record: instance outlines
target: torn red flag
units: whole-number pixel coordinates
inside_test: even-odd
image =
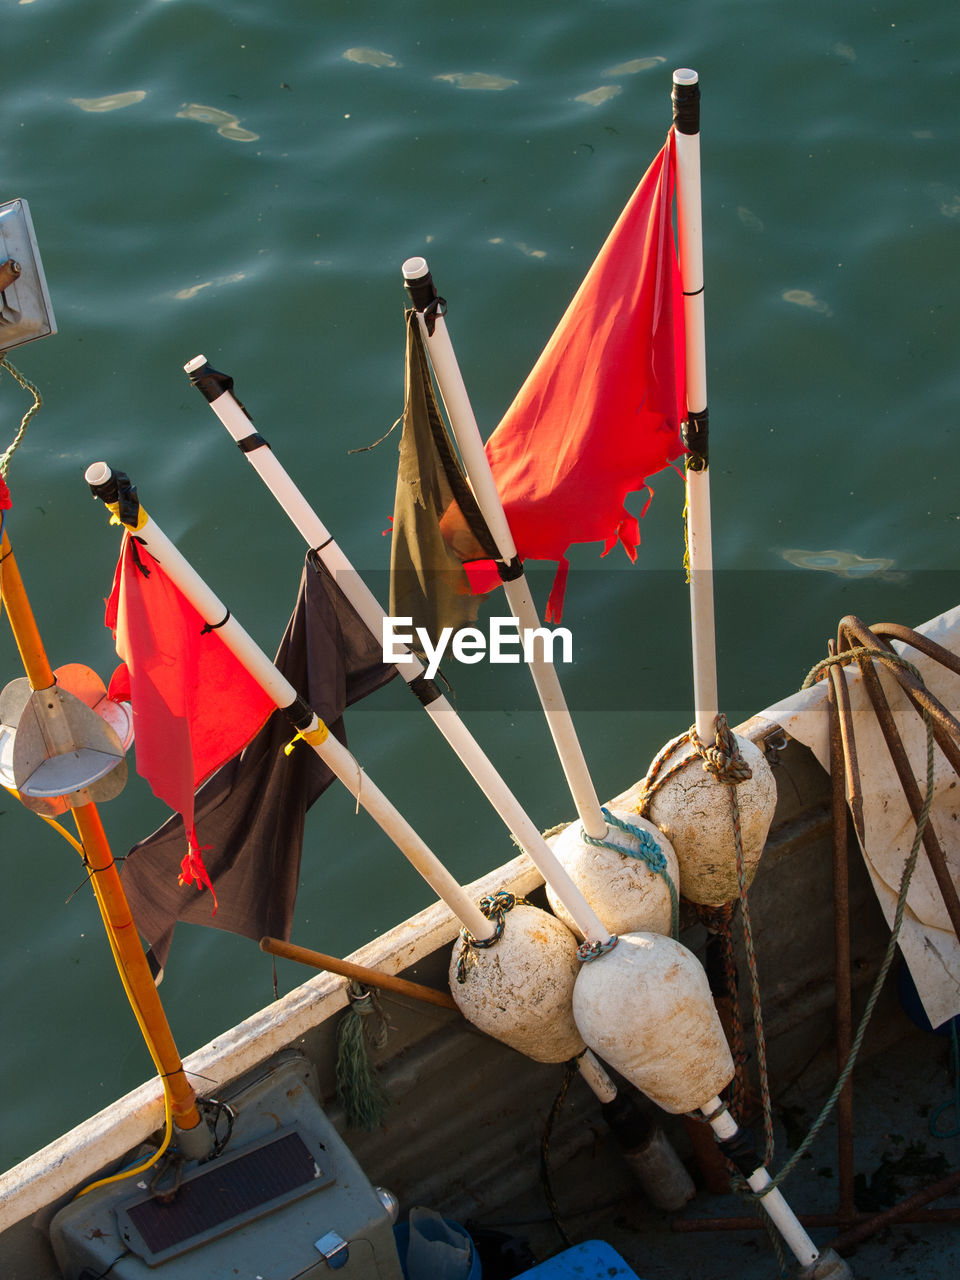
[[[250,741],[274,709],[273,702],[186,598],[166,575],[160,564],[126,531],[104,620],[114,635],[117,652],[123,663],[113,675],[108,693],[111,698],[128,696],[133,710],[137,772],[148,781],[155,795],[183,816],[188,848],[181,865],[181,882],[212,889],[194,827],[194,793],[197,787]]]
[[[488,457],[520,557],[560,562],[547,610],[547,621],[559,621],[567,567],[566,552],[572,543],[602,541],[604,555],[619,541],[633,561],[640,538],[638,520],[624,507],[624,499],[684,451],[679,429],[684,413],[684,335],[682,291],[672,223],[675,164],[673,131],[640,182],[522,388],[486,445]]]

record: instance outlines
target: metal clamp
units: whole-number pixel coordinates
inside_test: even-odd
[[[349,1261],[349,1246],[347,1241],[335,1231],[330,1231],[314,1242],[314,1247],[323,1257],[331,1269],[340,1269]]]

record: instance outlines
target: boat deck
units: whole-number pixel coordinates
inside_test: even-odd
[[[723,1222],[753,1215],[751,1207],[735,1196],[711,1194],[699,1186],[696,1197],[678,1214],[658,1212],[632,1184],[632,1175],[608,1135],[597,1126],[594,1144],[550,1176],[561,1224],[571,1244],[600,1237],[612,1245],[642,1280],[767,1280],[780,1274],[775,1252],[764,1229],[721,1230]],[[855,1158],[857,1211],[862,1217],[885,1211],[960,1167],[960,1134],[937,1138],[930,1131],[931,1119],[952,1097],[948,1040],[916,1030],[855,1073]],[[929,1214],[950,1207],[960,1211],[960,1186],[952,1194],[932,1202],[925,1221],[894,1222],[844,1252],[857,1280],[921,1277],[932,1280],[960,1275],[960,1222],[929,1221]],[[850,1229],[840,1225],[813,1225],[819,1216],[836,1218],[838,1195],[836,1123],[832,1117],[781,1189],[819,1247],[825,1247]],[[566,1247],[539,1188],[485,1216],[479,1224],[525,1238],[539,1261]],[[779,1169],[816,1115],[823,1094],[802,1075],[776,1096],[774,1169]],[[948,1105],[937,1117],[940,1133],[958,1129],[960,1118]],[[669,1131],[678,1149],[686,1153],[682,1126],[673,1121]]]

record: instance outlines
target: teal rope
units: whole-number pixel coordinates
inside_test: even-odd
[[[587,963],[597,959],[613,950],[619,941],[618,936],[614,933],[608,940],[604,941],[599,940],[592,942],[588,940],[581,943],[577,949],[577,958],[582,962]]]
[[[591,837],[582,827],[580,834],[584,843],[594,847],[601,847],[644,862],[651,871],[661,877],[668,887],[671,903],[671,935],[675,940],[679,940],[679,897],[677,889],[669,873],[666,859],[659,844],[648,831],[620,819],[605,807],[600,810],[607,824],[635,837],[641,846],[638,851],[608,839]]]

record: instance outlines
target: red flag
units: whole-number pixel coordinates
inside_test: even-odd
[[[619,541],[633,561],[640,538],[638,522],[624,507],[624,498],[684,451],[679,432],[684,410],[684,341],[682,291],[672,225],[675,161],[673,131],[641,181],[522,388],[487,443],[487,452],[520,557],[560,561],[546,619],[559,621],[568,562],[565,554],[570,544],[603,540],[605,554]]]
[[[250,741],[275,707],[272,701],[178,589],[154,558],[125,533],[110,598],[106,602],[105,623],[114,633],[117,652],[125,665],[118,668],[110,682],[109,697],[128,696],[133,708],[137,772],[148,781],[155,795],[182,815],[189,847],[181,865],[181,882],[212,889],[199,848],[194,823],[194,789]]]

